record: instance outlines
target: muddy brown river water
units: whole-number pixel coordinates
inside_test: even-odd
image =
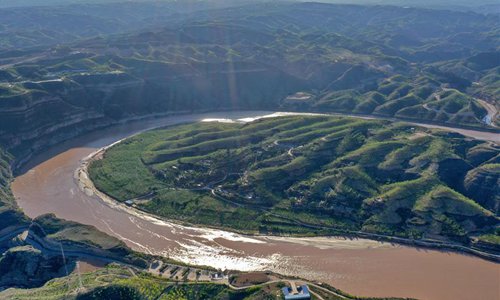
[[[281,273],[300,276],[308,279],[326,282],[353,294],[364,296],[397,296],[436,300],[500,299],[500,264],[461,254],[414,248],[362,239],[328,238],[324,237],[310,238],[260,237],[247,236],[220,230],[184,226],[156,219],[129,211],[122,206],[110,204],[81,192],[73,175],[83,158],[100,148],[145,129],[184,122],[213,118],[238,119],[260,116],[268,112],[223,112],[210,114],[175,116],[127,123],[84,135],[60,144],[31,159],[13,183],[12,188],[19,205],[29,217],[34,217],[46,213],[53,213],[62,218],[92,225],[105,232],[122,240],[135,250],[167,256],[188,263],[208,265],[223,269],[257,270],[268,269]],[[499,141],[499,134],[480,133],[479,138]],[[467,131],[462,133],[474,137],[475,132]]]

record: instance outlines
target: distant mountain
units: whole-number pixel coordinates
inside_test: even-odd
[[[157,4],[166,3],[175,4],[176,0],[0,0],[0,8],[21,7],[48,6],[75,5],[73,4],[114,4],[118,3],[122,4],[129,3],[136,3],[149,5],[153,3]],[[211,8],[218,8],[226,6],[238,5],[242,3],[246,3],[265,2],[261,0],[182,0],[183,5],[188,5],[192,7],[198,6],[198,9],[208,8],[205,6],[209,4]]]
[[[89,118],[103,122],[156,112],[216,109],[279,109],[359,113],[465,126],[485,127],[486,108],[473,97],[479,95],[495,105],[498,101],[498,81],[496,76],[499,17],[468,13],[383,6],[336,5],[316,3],[266,3],[193,12],[181,5],[153,4],[141,6],[137,4],[59,7],[55,9],[17,9],[5,10],[38,18],[5,17],[3,39],[4,51],[0,53],[0,116],[1,137],[6,141],[21,130],[27,133],[56,124],[83,122]],[[12,38],[12,31],[23,27],[23,35],[35,29],[33,38]],[[292,95],[301,92],[311,96],[299,102]],[[165,17],[159,7],[167,10],[171,17]]]
[[[403,0],[321,0],[316,2],[339,4],[347,4],[370,5],[390,5],[406,7],[426,8],[462,11],[474,11],[489,14],[496,13],[496,14],[500,13],[500,6],[496,0],[481,0],[477,1],[459,0],[425,0],[421,1]]]

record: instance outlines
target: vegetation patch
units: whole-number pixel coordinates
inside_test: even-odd
[[[90,175],[97,188],[113,196],[120,201],[130,200],[135,207],[166,218],[254,233],[318,235],[362,231],[416,239],[427,238],[469,243],[472,236],[496,234],[494,230],[499,223],[497,212],[472,193],[466,191],[476,174],[497,169],[488,162],[499,150],[484,143],[458,136],[398,123],[320,116],[290,116],[256,121],[249,123],[194,123],[150,131],[131,138],[109,149],[102,160],[95,161],[90,168]],[[487,195],[496,199],[493,191],[484,190]],[[137,180],[137,174],[145,174],[145,180]]]

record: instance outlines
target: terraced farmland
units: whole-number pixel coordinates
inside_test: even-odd
[[[498,193],[500,149],[497,145],[464,138],[457,134],[417,127],[403,123],[322,116],[289,116],[277,118],[262,119],[249,123],[231,123],[205,122],[176,126],[150,131],[128,139],[108,150],[102,160],[94,161],[90,169],[90,175],[97,188],[120,201],[132,200],[135,207],[170,219],[231,229],[239,231],[272,234],[296,234],[311,235],[356,232],[360,231],[402,237],[450,240],[466,244],[483,243],[496,248],[499,200]],[[494,188],[485,188],[481,182],[487,182]]]

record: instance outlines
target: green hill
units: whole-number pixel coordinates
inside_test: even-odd
[[[233,229],[239,231],[284,234],[323,234],[337,232],[362,231],[404,237],[450,240],[468,243],[472,237],[486,233],[493,234],[499,222],[494,199],[485,201],[483,195],[492,191],[473,192],[486,177],[476,175],[479,169],[492,170],[487,163],[492,155],[471,155],[485,148],[498,154],[498,149],[479,142],[440,132],[397,123],[349,118],[293,116],[259,120],[249,123],[194,123],[150,131],[128,139],[108,150],[103,160],[94,161],[89,172],[97,188],[121,201],[133,199],[137,208],[171,219]]]

